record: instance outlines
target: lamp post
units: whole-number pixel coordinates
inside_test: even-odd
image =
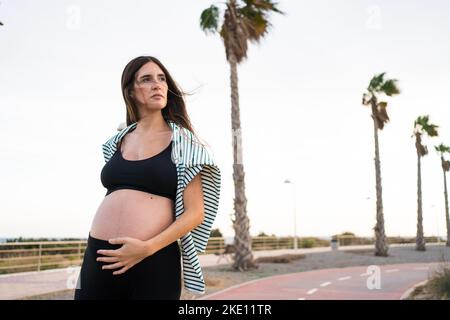
[[[287,179],[283,182],[287,184],[292,184],[293,188],[293,203],[294,211],[293,209],[294,217],[294,250],[297,250],[298,248],[297,239],[296,220],[296,191],[295,184],[294,182],[289,180],[290,179]]]

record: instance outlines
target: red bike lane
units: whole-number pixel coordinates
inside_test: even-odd
[[[201,298],[198,300],[320,300],[398,300],[412,287],[428,279],[432,272],[438,268],[439,263],[414,263],[412,264],[404,264],[350,267],[344,268],[324,269],[287,274],[258,279],[228,288]]]

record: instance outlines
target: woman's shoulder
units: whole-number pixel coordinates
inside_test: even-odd
[[[192,145],[200,146],[204,146],[205,144],[199,137],[190,130],[189,129],[170,121],[171,126],[174,133],[174,138],[178,138],[183,142],[185,147]]]
[[[119,139],[121,135],[123,135],[134,126],[136,125],[136,123],[132,123],[132,124],[128,126],[124,123],[120,123],[116,130],[116,132],[109,136],[104,145],[107,144],[116,143]]]
[[[215,164],[213,153],[211,146],[205,141],[195,134],[190,130],[181,126],[177,126],[178,131],[177,135],[182,142],[179,144],[182,151],[189,159],[184,159],[189,162],[191,161],[206,164]]]

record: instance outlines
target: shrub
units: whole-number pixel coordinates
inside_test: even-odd
[[[311,238],[306,238],[301,240],[301,247],[304,248],[310,248],[314,247],[316,243],[315,239]]]
[[[285,255],[275,256],[260,257],[256,259],[255,260],[256,263],[289,263],[292,261],[305,258],[305,255],[301,254],[283,254]]]
[[[447,300],[450,299],[450,268],[445,266],[438,270],[437,270],[433,276],[427,284],[427,288],[430,293],[437,299],[443,299]]]
[[[223,237],[222,232],[221,234],[220,229],[216,228],[217,229],[212,229],[210,233],[210,236],[213,237]]]

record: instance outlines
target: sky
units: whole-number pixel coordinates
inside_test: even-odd
[[[379,134],[385,227],[387,236],[415,236],[417,216],[417,157],[412,136],[414,121],[418,116],[429,115],[430,121],[438,126],[439,137],[424,139],[430,152],[422,161],[423,222],[425,235],[445,235],[444,187],[440,159],[432,147],[442,142],[450,146],[450,107],[447,102],[450,84],[450,2],[442,0],[375,1],[355,0],[340,1],[326,0],[307,1],[283,0],[278,6],[286,15],[270,14],[271,30],[259,44],[250,44],[247,57],[238,67],[245,184],[251,236],[263,232],[280,236],[293,235],[295,220],[297,235],[327,237],[347,230],[361,236],[372,236],[376,210],[373,124],[369,108],[361,104],[361,97],[373,75],[386,71],[386,77],[397,79],[402,94],[387,99],[390,121]],[[99,178],[104,163],[101,146],[125,119],[125,106],[121,95],[120,78],[124,67],[133,57],[151,55],[160,59],[183,90],[194,94],[186,97],[187,110],[196,131],[210,146],[222,174],[222,184],[219,208],[213,228],[219,228],[226,237],[234,235],[231,219],[234,193],[229,70],[222,41],[217,35],[206,35],[199,27],[200,13],[214,2],[204,0],[57,1],[1,0],[0,6],[0,72],[0,133],[2,137],[0,164],[0,237],[87,237],[93,217],[106,192]],[[286,178],[295,183],[285,185]],[[222,10],[223,3],[215,2]]]

